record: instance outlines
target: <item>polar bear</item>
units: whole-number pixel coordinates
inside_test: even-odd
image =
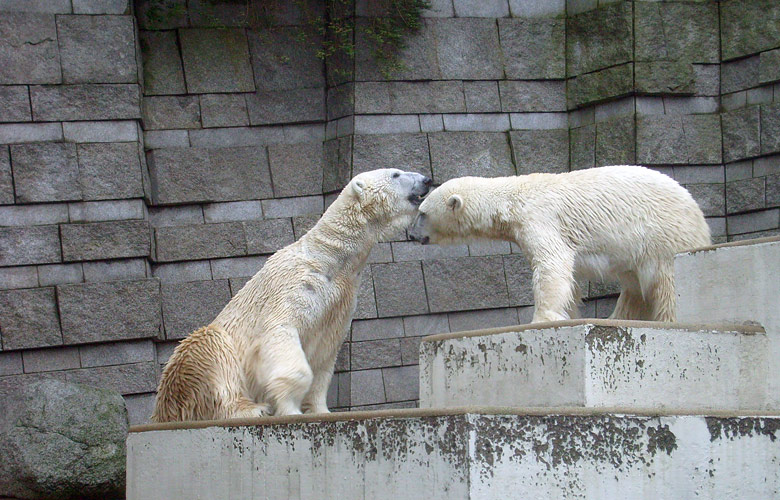
[[[178,345],[163,371],[152,418],[156,422],[218,419],[272,414],[327,413],[326,395],[338,350],[349,327],[355,307],[360,273],[373,246],[379,241],[402,231],[413,221],[423,197],[430,189],[431,179],[420,174],[392,169],[382,169],[360,174],[353,178],[325,212],[315,226],[297,241],[275,253],[224,308],[211,324],[194,332]]]
[[[652,320],[670,322],[675,320],[676,304],[673,260],[675,253],[710,244],[710,232],[701,210],[688,192],[670,177],[644,167],[623,165],[602,167],[557,174],[538,173],[514,177],[494,178],[463,177],[449,180],[431,192],[420,206],[418,217],[410,228],[410,236],[422,242],[446,244],[467,241],[472,238],[486,238],[513,241],[519,245],[531,263],[535,308],[533,322],[551,321],[575,318],[580,298],[576,283],[577,278],[619,281],[622,290],[611,318]]]

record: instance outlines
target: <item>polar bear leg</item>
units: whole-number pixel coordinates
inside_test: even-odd
[[[303,400],[302,407],[304,413],[329,413],[327,405],[327,393],[333,373],[333,369],[315,371],[313,375],[313,380],[309,391]]]
[[[652,270],[647,270],[644,274],[647,278],[647,283],[642,281],[643,277],[640,272],[640,280],[643,290],[646,290],[645,295],[650,308],[650,320],[665,322],[674,322],[676,319],[676,299],[674,281],[674,274],[673,259],[658,262]]]
[[[621,292],[614,310],[609,318],[614,319],[637,320],[651,320],[651,312],[647,304],[642,295],[642,290],[639,280],[634,272],[625,272],[619,274],[619,279],[621,286]]]
[[[560,253],[553,258],[544,260],[532,259],[533,271],[535,311],[532,322],[556,321],[570,319],[567,313],[576,303],[574,290],[575,286],[573,273],[574,269],[574,254]]]
[[[267,333],[268,341],[259,347],[257,360],[262,360],[257,366],[256,376],[264,387],[265,400],[274,408],[274,415],[282,415],[301,414],[301,404],[304,397],[311,386],[313,375],[305,354],[301,346],[297,329],[292,327],[281,327]]]

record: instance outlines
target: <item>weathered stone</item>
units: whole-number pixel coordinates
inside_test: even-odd
[[[124,280],[130,280],[145,279],[147,276],[147,260],[144,258],[130,258],[106,261],[85,262],[82,264],[85,281],[90,282],[104,282]]]
[[[619,2],[591,11],[569,17],[566,24],[566,43],[567,71],[569,76],[574,76],[625,63],[632,60],[633,54],[633,24],[632,5],[627,2]]]
[[[417,115],[357,115],[354,121],[354,134],[381,134],[404,133],[412,133],[421,132],[420,123]]]
[[[31,120],[31,113],[28,88],[25,86],[0,86],[0,122],[23,122]]]
[[[192,205],[188,206],[156,207],[148,207],[148,213],[149,219],[154,227],[172,226],[176,226],[192,224],[200,224],[204,223],[204,216],[202,207],[198,205]]]
[[[359,342],[352,342],[351,347],[351,366],[352,370],[360,370],[393,366],[401,366],[401,360],[400,339],[384,339]]]
[[[0,426],[0,446],[7,452],[7,457],[0,466],[0,495],[17,496],[21,498],[110,498],[122,496],[125,488],[125,443],[128,427],[127,412],[121,395],[116,392],[52,380],[47,380],[28,384],[20,384],[18,388],[5,395]]]
[[[60,331],[55,294],[54,288],[32,288],[14,290],[0,291],[0,315],[3,319],[2,340],[3,350],[25,349],[57,345],[61,345],[63,341]]]
[[[721,68],[721,91],[723,94],[744,90],[758,86],[759,82],[760,58],[756,56],[729,62],[722,64]]]
[[[727,217],[728,234],[731,236],[740,234],[751,233],[776,229],[778,225],[778,218],[780,215],[780,210],[773,209],[730,216]]]
[[[79,349],[75,346],[55,349],[41,349],[27,350],[22,353],[25,370],[28,373],[53,371],[80,368]]]
[[[327,107],[326,112],[328,120],[335,120],[341,118],[349,117],[355,113],[355,84],[351,83],[346,83],[335,87],[331,87],[327,89],[326,96]]]
[[[163,3],[156,0],[137,0],[133,2],[136,10],[136,18],[141,29],[155,30],[170,29],[188,26],[187,4],[187,0],[167,0]]]
[[[765,181],[766,183],[766,206],[780,206],[780,174],[776,175],[767,176]]]
[[[14,189],[11,170],[9,147],[2,144],[0,147],[0,204],[10,204],[14,203]]]
[[[720,65],[716,64],[693,64],[694,78],[694,92],[696,95],[711,96],[720,96]]]
[[[37,266],[38,272],[39,286],[48,286],[61,284],[80,283],[84,281],[83,268],[82,263],[74,263],[72,264],[63,264],[41,265]]]
[[[511,81],[501,80],[499,84],[501,99],[501,110],[507,112],[541,112],[566,111],[566,86],[564,81]]]
[[[351,339],[354,342],[359,342],[373,340],[399,338],[404,336],[404,328],[402,318],[389,318],[383,319],[356,321],[352,322]]]
[[[38,276],[36,266],[19,266],[13,267],[0,268],[0,289],[34,288],[38,286]],[[0,372],[2,372],[2,356],[0,356]]]
[[[636,163],[635,121],[633,116],[629,116],[596,123],[596,157],[595,155],[596,166],[615,165],[630,165]]]
[[[255,125],[321,121],[325,120],[325,94],[322,88],[311,88],[309,89],[296,89],[285,91],[262,91],[246,96],[250,124]]]
[[[691,94],[694,90],[695,78],[692,65],[685,61],[653,61],[649,62],[635,62],[635,85],[637,91],[646,94]]]
[[[493,309],[474,311],[453,312],[448,314],[451,332],[471,331],[484,329],[486,325],[490,325],[490,328],[495,328],[509,326],[513,326],[518,324],[517,308],[502,308],[498,309]]]
[[[780,103],[761,105],[761,154],[780,152]]]
[[[249,121],[245,97],[242,95],[220,94],[208,94],[200,96],[201,117],[202,123],[204,128],[215,127],[222,127],[245,126],[249,125]]]
[[[507,307],[509,302],[502,258],[500,255],[492,257],[467,257],[451,259],[424,261],[423,266],[428,296],[432,312],[456,311],[472,309],[480,309],[500,307]]]
[[[725,195],[726,201],[726,210],[728,214],[743,212],[765,208],[765,180],[762,178],[753,178],[726,183]]]
[[[699,206],[705,216],[721,216],[725,214],[726,205],[723,184],[690,184],[685,186]]]
[[[682,123],[685,136],[685,140],[687,156],[687,163],[692,164],[716,164],[722,162],[722,137],[720,121],[718,115],[706,114],[700,115],[688,115],[682,117]]]
[[[406,366],[404,367],[386,368],[382,370],[386,396],[388,401],[408,401],[419,399],[419,368],[416,366]]]
[[[468,256],[469,252],[468,246],[464,244],[443,246],[439,245],[428,245],[424,246],[412,241],[399,241],[391,243],[393,259],[395,262],[412,261]]]
[[[780,44],[780,6],[773,0],[729,0],[721,3],[721,42],[722,58],[726,60],[775,48]],[[761,29],[755,28],[761,25]]]
[[[156,261],[160,262],[189,260],[247,255],[243,224],[235,222],[229,223],[208,224],[185,226],[155,228]]]
[[[507,79],[562,79],[566,77],[565,58],[565,23],[563,19],[523,18],[498,19],[500,40],[504,63],[504,69]]]
[[[62,140],[63,136],[62,124],[58,123],[14,123],[12,124],[0,124],[0,143],[8,144],[13,143],[21,143],[51,141]]]
[[[145,149],[149,150],[153,149],[170,148],[186,148],[190,146],[189,138],[187,130],[160,130],[156,131],[147,131],[143,133],[143,142]]]
[[[505,17],[509,15],[509,7],[506,1],[500,0],[486,0],[475,2],[471,0],[453,0],[453,4],[456,17],[474,17],[497,18]]]
[[[721,113],[723,136],[723,149],[724,161],[728,162],[754,156],[760,154],[760,109],[758,105]]]
[[[97,16],[76,15],[72,16],[57,16],[57,30],[64,83],[134,83],[138,81],[138,69],[136,65],[135,42],[135,34],[132,16]]]
[[[268,153],[271,173],[273,181],[274,197],[287,197],[320,194],[322,190],[323,172],[323,147],[321,142],[296,144],[268,145]]]
[[[210,262],[212,273],[214,279],[227,279],[237,277],[250,277],[257,273],[265,264],[269,258],[265,256],[250,256],[246,257],[239,257],[216,259],[212,259]]]
[[[299,197],[278,199],[262,200],[264,214],[267,218],[290,217],[323,213],[324,207],[324,201],[322,196],[310,196],[306,197]]]
[[[233,147],[229,148],[174,148],[154,150],[150,152],[149,170],[152,182],[152,199],[155,204],[170,204],[187,202],[224,201],[258,199],[272,196],[272,189],[265,148],[259,147]]]
[[[143,98],[143,120],[144,130],[201,128],[198,96],[158,96]]]
[[[185,262],[166,264],[152,265],[152,276],[161,280],[162,283],[177,283],[202,280],[210,280],[212,277],[211,267],[209,261],[193,261],[191,262]]]
[[[61,285],[57,286],[57,297],[62,328],[62,336],[65,344],[75,344],[158,337],[162,329],[160,298],[160,282],[156,279],[145,280]]]
[[[354,406],[383,403],[387,400],[384,393],[384,387],[381,368],[373,370],[367,370],[350,372],[351,383],[350,386],[350,403]]]
[[[439,184],[453,178],[468,175],[491,177],[515,175],[515,169],[511,159],[511,153],[506,133],[472,132],[442,132],[428,135],[431,151],[433,178],[435,183]]]
[[[672,61],[708,63],[719,63],[718,6],[713,2],[665,3],[639,2],[636,6],[635,14],[636,34],[636,57],[638,61]]]
[[[294,241],[293,228],[289,219],[285,218],[278,218],[259,221],[244,222],[244,229],[246,236],[247,252],[250,254],[267,254],[275,252]]]
[[[428,312],[428,307],[422,270],[419,262],[412,262],[408,263],[376,264],[371,266],[372,270],[376,297],[377,310],[379,317],[397,316],[413,314],[423,314]]]
[[[15,189],[18,202],[68,201],[81,199],[82,195],[79,180],[79,175],[76,151],[76,146],[72,144],[60,143],[41,143],[37,144],[24,144],[11,146],[11,159],[13,164]]]
[[[21,352],[7,352],[5,353],[0,353],[0,376],[14,375],[23,373],[23,366]]]
[[[691,163],[695,164],[716,163],[721,162],[721,142],[720,125],[718,116],[710,115],[654,115],[640,117],[637,121],[637,161],[641,164],[670,164]]]
[[[356,319],[377,318],[377,306],[374,288],[373,273],[371,266],[366,266],[360,276],[360,284],[357,292],[355,312],[352,319]]]
[[[7,12],[45,13],[56,14],[69,14],[73,11],[70,0],[0,0],[0,11]]]
[[[16,205],[0,207],[0,218],[3,226],[29,226],[53,224],[68,222],[68,205],[57,203],[55,204]]]
[[[143,362],[121,365],[86,368],[64,372],[64,381],[109,389],[125,395],[129,394],[148,393],[156,390],[159,370],[157,362]]]
[[[33,113],[34,120],[47,121],[134,119],[141,117],[140,108],[140,93],[139,86],[134,84],[108,84],[104,85],[90,84],[83,85],[35,86],[30,88]]]
[[[566,129],[558,130],[526,130],[510,132],[513,155],[518,175],[530,174],[536,172],[559,173],[569,171],[569,135]]]
[[[760,53],[759,66],[759,83],[763,84],[780,80],[780,49],[776,49]]]
[[[323,169],[323,192],[330,192],[341,190],[349,181],[351,177],[352,151],[352,137],[344,137],[338,139],[326,141],[324,145],[325,162]]]
[[[466,109],[470,113],[478,113],[497,112],[501,110],[501,106],[497,82],[493,81],[463,81]],[[426,132],[435,130],[422,130]],[[421,127],[422,125],[422,116],[421,118]]]
[[[398,51],[397,57],[400,67],[392,67],[377,61],[372,51],[372,45],[366,32],[368,20],[358,18],[355,36],[355,50],[354,69],[357,81],[406,80],[442,80],[442,73],[437,55],[437,27],[438,20],[430,19],[421,19],[421,25],[420,29],[404,38],[404,47]],[[351,60],[348,68],[352,68]]]
[[[299,239],[315,226],[321,217],[320,213],[294,217],[292,219],[294,235],[295,240]]]
[[[567,105],[571,108],[622,96],[630,94],[633,90],[633,64],[628,64],[621,65],[578,76],[568,81]]]
[[[364,114],[390,113],[395,114],[420,113],[442,113],[465,112],[466,108],[464,100],[463,82],[455,81],[418,81],[413,82],[356,82],[355,87],[355,113]]]
[[[177,44],[175,31],[140,31],[140,44],[143,62],[144,90],[144,95],[186,94],[182,63]]]
[[[262,211],[262,205],[260,201],[241,201],[239,202],[231,202],[207,204],[203,206],[203,218],[206,223],[243,221],[248,220],[258,220],[263,218]],[[200,220],[195,220],[192,222],[203,222]]]
[[[181,29],[179,34],[188,93],[241,92],[250,92],[255,90],[249,59],[249,52],[245,32],[241,29]]]
[[[323,60],[317,57],[317,51],[322,43],[321,37],[312,30],[293,26],[265,29],[260,32],[250,31],[248,35],[256,88],[261,91],[275,91],[317,87],[321,88],[325,87]]]
[[[82,224],[66,224],[61,226],[63,260],[71,261],[95,260],[134,257],[148,257],[150,252],[150,229],[148,221],[112,221]]]
[[[56,84],[62,82],[56,28],[54,15],[50,14],[16,13],[4,13],[0,19],[0,52],[3,62],[0,66],[0,84]]]
[[[118,120],[116,121],[88,121],[66,122],[62,124],[64,139],[69,142],[83,143],[128,142],[137,142],[139,139],[139,134],[138,125],[135,120]]]
[[[474,131],[491,132],[508,131],[511,127],[511,122],[508,114],[488,113],[480,114],[447,114],[443,115],[444,130],[449,131]]]
[[[379,168],[396,168],[409,171],[414,171],[431,177],[430,161],[427,138],[425,134],[387,134],[383,135],[354,135],[352,174],[353,175]]]
[[[140,198],[144,195],[139,157],[136,143],[104,143],[102,144],[78,144],[79,175],[82,195],[85,200],[115,199],[124,198]]]
[[[128,0],[73,0],[73,11],[77,14],[126,14],[128,9]]]
[[[474,80],[497,79],[503,78],[504,74],[501,62],[501,56],[496,23],[491,19],[465,18],[431,20],[435,30],[438,64],[443,79],[455,79]]]
[[[163,284],[161,288],[162,298],[162,307],[166,338],[171,339],[184,338],[195,330],[211,323],[231,298],[227,280],[213,280],[171,284]]]

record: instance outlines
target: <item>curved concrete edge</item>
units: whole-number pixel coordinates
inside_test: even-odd
[[[760,238],[729,242],[713,245],[695,248],[688,251],[680,253],[676,255],[684,255],[717,250],[721,248],[736,247],[743,246],[756,245],[760,244],[780,241],[780,236],[772,236]]]
[[[459,338],[494,335],[498,334],[531,330],[554,329],[586,325],[591,326],[625,328],[647,328],[671,330],[700,331],[739,333],[748,335],[765,334],[765,330],[761,325],[747,324],[721,323],[706,324],[700,323],[668,323],[648,321],[600,319],[589,318],[583,319],[533,323],[513,326],[430,335],[423,338],[422,342],[434,342]]]
[[[780,412],[768,412],[764,410],[725,411],[717,410],[695,411],[697,412],[668,410],[648,411],[619,407],[586,408],[580,407],[511,407],[468,406],[445,408],[422,408],[368,411],[345,412],[311,415],[302,415],[202,421],[174,422],[133,426],[129,429],[130,434],[154,431],[197,429],[215,427],[271,426],[297,424],[348,421],[361,421],[375,419],[400,419],[434,417],[474,414],[479,415],[512,415],[533,417],[538,416],[598,416],[609,415],[654,417],[677,416],[700,416],[724,418],[761,417],[780,417]]]

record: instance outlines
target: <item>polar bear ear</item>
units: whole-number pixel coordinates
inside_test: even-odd
[[[366,186],[365,181],[364,181],[360,179],[356,179],[352,184],[352,189],[354,194],[359,198],[361,197]]]
[[[463,201],[461,197],[456,194],[452,194],[448,199],[446,203],[448,207],[454,211],[460,209],[463,205]]]

